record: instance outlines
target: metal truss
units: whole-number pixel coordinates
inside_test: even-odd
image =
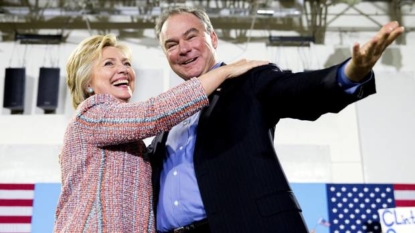
[[[44,33],[55,33],[61,35],[63,43],[73,30],[87,30],[102,33],[114,32],[123,37],[141,37],[145,29],[153,29],[155,19],[163,9],[171,6],[183,4],[204,8],[210,16],[213,25],[220,34],[222,39],[238,42],[269,40],[268,35],[279,31],[290,32],[297,36],[306,38],[313,37],[314,43],[324,44],[326,31],[377,31],[386,21],[397,20],[406,27],[408,31],[414,30],[415,11],[411,11],[414,0],[380,0],[376,1],[350,0],[282,0],[278,1],[266,0],[127,0],[85,0],[81,1],[71,0],[0,0],[0,30],[3,41],[17,40],[17,35],[27,34],[34,35]],[[251,30],[266,32],[259,35],[252,35]],[[401,37],[399,43],[405,43],[405,37]],[[347,20],[347,24],[338,23]]]

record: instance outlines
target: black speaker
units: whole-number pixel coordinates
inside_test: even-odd
[[[25,72],[25,68],[6,68],[5,77],[4,90],[4,94],[3,107],[10,109],[13,111],[23,111],[24,109],[25,84],[26,79]]]
[[[60,73],[60,68],[49,68],[41,67],[40,72],[38,86],[37,103],[37,107],[48,111],[52,111],[56,109],[58,104],[59,89]]]

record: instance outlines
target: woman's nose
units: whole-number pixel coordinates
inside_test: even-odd
[[[120,73],[124,73],[124,74],[128,73],[128,67],[126,65],[122,64],[118,66],[118,72]]]

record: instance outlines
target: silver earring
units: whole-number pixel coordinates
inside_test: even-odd
[[[93,88],[92,87],[88,87],[87,90],[88,93],[91,94],[94,92]]]

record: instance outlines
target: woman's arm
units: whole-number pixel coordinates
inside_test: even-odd
[[[209,95],[224,81],[229,78],[237,77],[251,69],[261,65],[265,65],[269,63],[268,61],[256,60],[251,60],[249,61],[245,59],[242,59],[236,62],[228,64],[212,70],[206,73],[199,77],[203,87],[207,95]]]
[[[163,131],[168,130],[178,123],[192,115],[209,104],[207,97],[212,92],[226,79],[237,76],[245,72],[254,67],[269,63],[265,61],[254,61],[240,60],[240,61],[215,69],[203,75],[198,78],[194,78],[179,85],[161,94],[146,101],[135,103],[123,103],[118,101],[113,97],[109,95],[94,95],[83,102],[77,110],[76,124],[80,131],[95,135],[87,138],[92,142],[89,142],[103,146],[130,142],[153,136]]]

